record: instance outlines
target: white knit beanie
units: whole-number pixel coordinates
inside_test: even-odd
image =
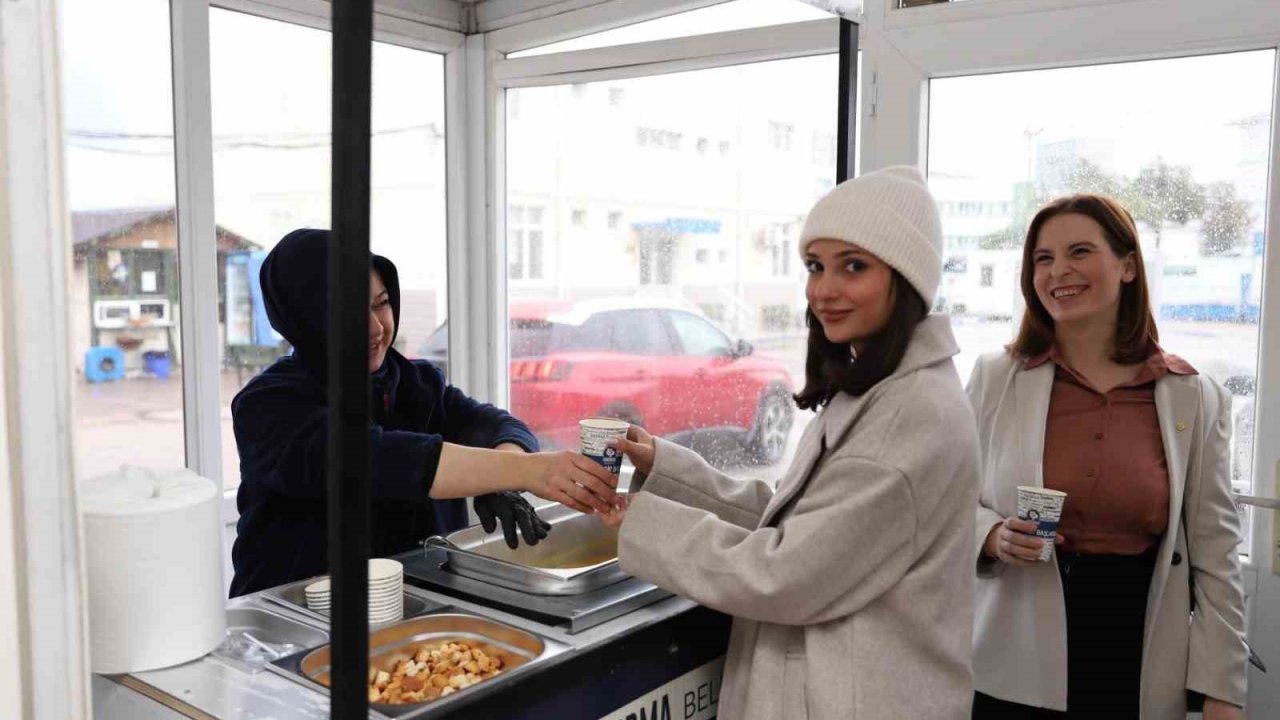
[[[854,244],[868,251],[899,272],[921,295],[930,309],[933,305],[941,279],[942,259],[942,232],[937,206],[919,170],[911,166],[894,166],[865,174],[839,184],[818,201],[808,215],[799,242],[800,253],[803,258],[811,241],[819,239],[834,239]]]

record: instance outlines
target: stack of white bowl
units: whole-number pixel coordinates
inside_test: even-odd
[[[400,562],[389,559],[374,559],[369,561],[368,572],[368,619],[370,624],[380,624],[401,620],[404,614],[403,567]],[[314,612],[329,615],[331,608],[331,586],[330,579],[326,577],[310,584],[304,590],[307,607]]]
[[[403,565],[395,560],[379,558],[370,560],[368,573],[369,577],[369,591],[368,600],[369,622],[373,624],[392,622],[402,619],[404,614]]]

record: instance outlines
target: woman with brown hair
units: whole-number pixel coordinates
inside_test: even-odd
[[[977,605],[974,640],[975,718],[1131,718],[1145,720],[1186,720],[1188,693],[1204,695],[1206,720],[1242,719],[1247,665],[1241,576],[1237,553],[1240,529],[1229,482],[1230,397],[1217,383],[1159,347],[1136,226],[1130,214],[1114,200],[1099,195],[1077,195],[1051,202],[1034,217],[1025,240],[1021,283],[1026,309],[1016,341],[1004,351],[979,359],[968,386],[983,455],[982,490],[976,513]],[[1033,522],[1017,520],[1017,486],[1036,484],[1041,476],[1045,487],[1067,493],[1055,552],[1044,562]]]
[[[918,170],[895,166],[843,182],[818,201],[806,220],[799,247],[806,266],[809,335],[805,388],[795,397],[800,408],[819,410],[803,434],[791,466],[778,485],[730,478],[691,451],[633,428],[619,446],[648,479],[624,509],[602,520],[621,525],[618,557],[624,570],[734,617],[718,716],[727,720],[793,718],[879,720],[960,720],[969,716],[971,696],[970,651],[973,576],[968,563],[974,518],[966,511],[977,499],[978,451],[970,412],[951,358],[958,352],[947,317],[929,314],[941,278],[941,231],[936,206]]]

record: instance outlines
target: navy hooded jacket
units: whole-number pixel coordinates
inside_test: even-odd
[[[259,273],[271,325],[295,347],[292,355],[277,361],[245,386],[232,401],[234,431],[240,458],[241,482],[236,499],[240,515],[232,554],[235,573],[229,594],[234,597],[327,572],[328,563],[326,454],[328,412],[326,382],[327,277],[329,230],[298,230],[287,234],[268,256]],[[428,496],[445,442],[485,448],[508,442],[536,452],[538,443],[527,426],[499,408],[477,402],[446,383],[441,372],[427,361],[411,361],[390,348],[382,367],[373,376],[370,437],[372,465],[370,477],[372,557],[384,557],[408,550],[430,535],[450,532],[467,525],[464,500],[432,500]],[[386,286],[398,330],[400,313],[399,273],[388,259],[373,255],[372,264]]]

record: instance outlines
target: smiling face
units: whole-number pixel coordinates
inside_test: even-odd
[[[1121,258],[1112,248],[1101,225],[1086,215],[1075,213],[1064,213],[1050,218],[1041,226],[1032,256],[1034,289],[1039,300],[1057,325],[1078,325],[1096,323],[1116,324],[1123,285],[1133,281],[1137,274],[1137,265],[1132,253]]]
[[[810,308],[821,324],[827,340],[834,343],[850,343],[859,353],[865,341],[884,329],[893,308],[893,273],[890,267],[874,255],[853,244],[831,239],[818,239],[809,244],[805,256],[807,274],[806,297]]]
[[[370,284],[370,302],[369,349],[370,372],[375,372],[382,366],[395,333],[395,321],[387,290],[379,274],[375,271],[371,271]]]

